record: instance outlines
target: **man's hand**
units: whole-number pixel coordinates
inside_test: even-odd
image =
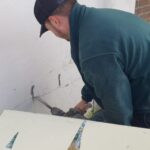
[[[84,100],[81,100],[75,107],[75,109],[83,114],[86,113],[87,109],[91,107],[92,107],[92,105]]]

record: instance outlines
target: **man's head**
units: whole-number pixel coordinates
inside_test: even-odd
[[[70,38],[70,32],[69,17],[73,6],[76,2],[76,0],[36,0],[35,6],[34,8],[34,12],[35,16],[40,24],[42,25],[41,30],[40,36],[41,35],[48,30],[52,32],[57,36],[64,39],[69,40]]]

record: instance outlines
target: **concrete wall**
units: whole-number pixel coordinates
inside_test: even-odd
[[[50,33],[46,33],[40,40],[39,35],[39,30],[40,26],[36,21],[33,15],[33,7],[35,0],[26,1],[22,0],[2,0],[0,6],[0,18],[1,22],[0,27],[0,66],[1,70],[0,77],[0,112],[4,109],[11,109],[29,111],[48,113],[50,111],[40,104],[41,103],[35,102],[33,103],[31,98],[30,91],[32,85],[35,85],[35,94],[39,96],[52,105],[60,107],[65,110],[75,105],[80,99],[80,91],[83,84],[79,74],[76,68],[71,59],[70,54],[70,45],[66,41],[59,39],[55,37]],[[90,6],[103,7],[110,7],[122,9],[129,11],[134,12],[135,1],[133,0],[89,0],[80,0],[80,2],[86,4]],[[59,77],[60,79],[60,84],[59,81]]]

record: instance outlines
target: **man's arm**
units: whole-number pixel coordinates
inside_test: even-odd
[[[93,86],[96,96],[100,98],[102,102],[104,109],[104,111],[103,111],[106,122],[121,124],[130,125],[132,117],[133,110],[132,105],[132,100],[131,93],[130,84],[127,77],[123,71],[119,61],[117,57],[113,54],[108,54],[110,55],[106,55],[98,56],[94,58],[87,60],[83,65],[84,74],[87,81]]]
[[[87,111],[87,109],[91,107],[92,105],[88,102],[91,102],[93,100],[94,96],[94,92],[92,88],[93,87],[89,87],[91,86],[87,84],[82,76],[84,82],[85,82],[85,84],[83,87],[81,91],[81,96],[82,94],[81,100],[74,108],[79,111],[83,114]]]

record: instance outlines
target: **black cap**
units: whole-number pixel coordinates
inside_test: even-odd
[[[41,27],[40,36],[47,31],[46,27],[45,26],[45,22],[47,19],[54,11],[59,5],[63,4],[66,0],[36,0],[34,8],[34,14],[37,20],[41,25]]]

